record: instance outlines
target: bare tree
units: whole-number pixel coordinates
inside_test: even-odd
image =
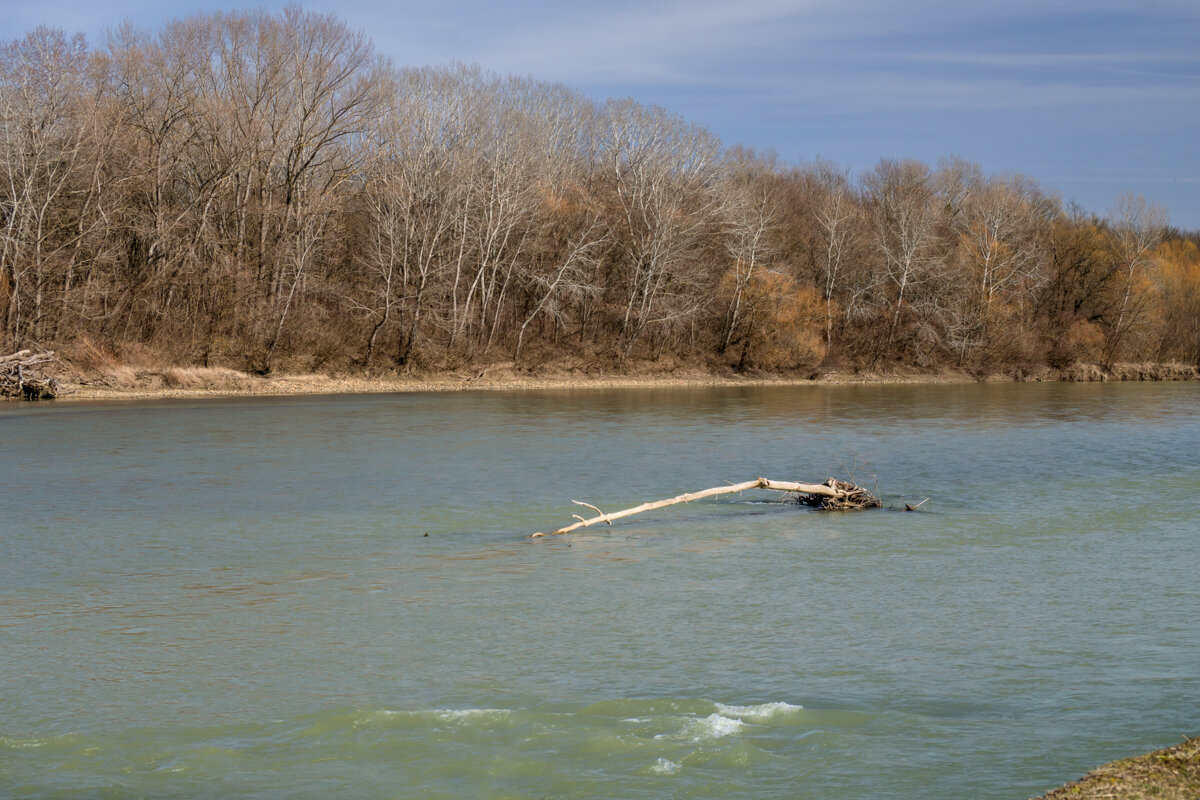
[[[470,206],[469,188],[460,173],[458,127],[460,123],[457,79],[445,70],[405,70],[399,77],[399,90],[390,109],[380,119],[376,138],[377,158],[368,173],[363,196],[368,222],[368,245],[360,256],[372,276],[368,291],[371,300],[358,302],[355,307],[373,319],[363,363],[370,360],[378,335],[393,323],[397,328],[396,361],[406,367],[417,345],[426,315],[445,310],[433,306],[454,268],[464,262],[466,221]]]
[[[606,182],[614,201],[614,215],[625,260],[624,298],[619,337],[623,356],[628,357],[648,326],[685,323],[705,305],[703,275],[695,268],[701,238],[717,206],[713,190],[720,173],[718,142],[709,133],[657,108],[647,108],[628,100],[609,102],[604,111],[602,154]]]
[[[732,263],[732,292],[726,310],[719,348],[720,354],[726,352],[742,321],[743,299],[757,267],[775,252],[778,233],[780,202],[774,181],[775,171],[772,164],[749,151],[734,149],[727,156],[727,168],[720,188],[721,198],[720,211],[724,219],[725,249]]]
[[[847,170],[825,161],[819,161],[811,167],[818,194],[815,216],[819,238],[817,249],[818,272],[825,309],[825,337],[827,350],[833,347],[835,311],[840,297],[843,301],[842,320],[852,319],[862,311],[866,300],[879,286],[877,273],[870,269],[864,269],[866,258],[855,250],[862,237],[863,215],[861,202]]]
[[[0,49],[0,203],[0,290],[7,289],[3,297],[5,338],[19,345],[26,335],[42,338],[50,293],[60,285],[56,279],[67,274],[66,262],[82,234],[86,213],[69,197],[84,168],[85,148],[92,130],[84,102],[87,56],[82,36],[69,39],[60,31],[43,27]]]
[[[977,173],[972,177],[968,194],[960,209],[958,231],[964,269],[964,291],[960,291],[960,329],[955,337],[957,348],[964,355],[990,345],[997,334],[1010,334],[1014,315],[1025,313],[1045,281],[1047,261],[1043,246],[1044,232],[1057,211],[1055,203],[1041,193],[1034,182],[1021,176],[986,178]]]
[[[566,323],[569,305],[599,294],[600,289],[589,281],[599,252],[606,245],[609,235],[595,209],[586,209],[580,215],[582,219],[575,234],[569,238],[556,263],[550,270],[532,267],[521,276],[527,283],[527,292],[532,300],[536,300],[518,328],[513,358],[519,361],[529,325],[541,316],[549,318],[557,324]]]
[[[910,160],[897,162],[885,160],[863,178],[872,208],[876,243],[886,275],[895,290],[886,336],[875,354],[875,362],[893,346],[905,306],[913,306],[914,292],[939,276],[946,254],[941,235],[944,217],[931,184],[929,170],[924,164]],[[937,303],[936,294],[926,293],[922,299],[929,303]]]
[[[1104,350],[1105,363],[1112,363],[1118,356],[1129,332],[1140,319],[1143,305],[1139,296],[1138,285],[1153,257],[1153,251],[1161,240],[1168,221],[1166,207],[1148,202],[1143,196],[1124,192],[1117,197],[1111,216],[1110,230],[1114,248],[1118,256],[1119,296],[1115,319],[1107,332]]]

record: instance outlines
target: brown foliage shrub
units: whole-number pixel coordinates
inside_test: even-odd
[[[1157,285],[1155,318],[1153,327],[1158,339],[1156,357],[1160,361],[1171,359],[1200,365],[1200,247],[1192,240],[1174,240],[1161,245],[1156,252],[1154,280]]]
[[[1094,362],[1099,360],[1103,352],[1105,341],[1104,331],[1098,324],[1082,320],[1077,320],[1067,326],[1062,336],[1053,343],[1047,355],[1047,360],[1050,366],[1061,369],[1078,362]]]
[[[222,368],[188,367],[172,367],[163,372],[163,381],[166,386],[173,388],[234,388],[249,378],[246,374],[235,370]]]
[[[97,374],[116,365],[119,361],[118,357],[106,343],[97,341],[85,335],[72,340],[61,343],[58,347],[57,352],[61,360],[74,370],[84,375]]]
[[[826,349],[822,331],[824,308],[822,296],[817,289],[802,285],[793,277],[772,271],[762,271],[752,277],[745,289],[745,303],[750,310],[748,328],[742,339],[742,348],[738,368],[815,373],[825,356]]]

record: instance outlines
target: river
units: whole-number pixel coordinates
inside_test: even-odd
[[[1104,762],[1174,743],[1200,725],[1200,385],[1164,383],[785,387],[431,394],[0,406],[0,796],[74,798],[664,798],[1029,798]],[[546,540],[525,537],[570,523],[577,498],[610,510],[756,476],[806,482],[851,472],[894,508],[930,498],[918,511],[813,512],[762,491],[699,501]]]

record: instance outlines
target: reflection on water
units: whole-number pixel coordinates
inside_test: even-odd
[[[532,392],[0,407],[0,440],[11,457],[0,463],[0,795],[445,797],[484,796],[1026,797],[1104,761],[1170,743],[1193,727],[1200,702],[1200,592],[1193,578],[1200,568],[1200,394],[1194,384],[1040,385],[1009,384]],[[755,476],[818,481],[846,466],[894,502],[930,497],[920,513],[817,514],[761,493],[710,499],[539,542],[524,536],[569,522],[577,498],[609,510]]]

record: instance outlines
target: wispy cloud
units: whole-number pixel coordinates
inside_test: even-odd
[[[1115,111],[1121,107],[1184,104],[1200,104],[1200,85],[1172,86],[1092,86],[1060,82],[1031,84],[1026,82],[993,78],[915,77],[883,72],[846,72],[804,85],[790,84],[776,86],[768,92],[776,97],[799,103],[807,103],[824,111],[863,112],[1003,109],[1073,108],[1106,107]]]
[[[762,46],[764,30],[792,25],[806,12],[822,6],[824,0],[748,0],[738,3],[711,0],[700,2],[632,5],[615,11],[610,7],[588,7],[565,18],[557,17],[489,44],[479,57],[487,66],[567,81],[693,82],[700,63],[733,61],[756,46]]]
[[[1069,53],[1051,52],[1014,53],[1010,52],[897,52],[876,54],[879,58],[894,59],[898,61],[938,65],[968,65],[989,67],[1054,68],[1071,68],[1105,66],[1110,64],[1123,65],[1148,65],[1175,64],[1186,67],[1200,66],[1200,51],[1164,52],[1160,51],[1142,52]]]

